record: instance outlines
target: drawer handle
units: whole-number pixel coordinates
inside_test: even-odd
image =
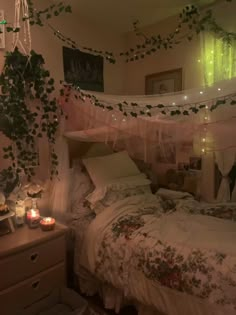
[[[34,290],[35,290],[39,287],[40,281],[41,280],[36,280],[38,281],[33,282],[31,285]]]
[[[36,261],[37,261],[39,256],[38,253],[34,253],[30,255],[30,258],[31,262],[36,263]]]

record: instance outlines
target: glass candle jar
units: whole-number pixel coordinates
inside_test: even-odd
[[[43,231],[50,231],[54,229],[55,225],[55,219],[50,217],[47,217],[43,218],[40,222],[40,226]]]
[[[40,218],[39,210],[37,209],[31,209],[27,211],[27,217],[26,215],[27,222],[30,228],[37,228],[39,226]]]

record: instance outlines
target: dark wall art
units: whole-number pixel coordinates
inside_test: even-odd
[[[67,83],[71,83],[76,84],[82,89],[87,90],[102,92],[104,91],[103,66],[103,57],[94,55],[80,51],[80,50],[63,47],[63,54],[64,74],[64,78]]]

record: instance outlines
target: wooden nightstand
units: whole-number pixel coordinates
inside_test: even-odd
[[[18,229],[13,233],[0,237],[0,313],[4,315],[9,315],[24,314],[23,310],[37,301],[50,294],[53,289],[66,286],[66,236],[67,228],[60,224],[56,224],[54,231],[44,232],[39,228],[35,229],[31,229],[27,226]]]

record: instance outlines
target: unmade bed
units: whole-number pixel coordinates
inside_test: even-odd
[[[232,205],[211,205],[198,202],[188,193],[176,192],[160,188],[155,195],[150,191],[150,182],[144,174],[140,172],[126,176],[114,178],[99,186],[96,182],[98,178],[91,174],[91,164],[83,161],[90,176],[79,167],[73,174],[73,188],[71,192],[73,219],[71,224],[76,234],[74,268],[81,290],[88,294],[100,293],[104,297],[105,306],[118,310],[123,303],[130,301],[137,306],[139,314],[194,315],[212,314],[216,315],[225,314],[233,315],[236,311],[236,248],[235,244],[236,232],[236,207]],[[91,182],[96,186],[91,187]]]

